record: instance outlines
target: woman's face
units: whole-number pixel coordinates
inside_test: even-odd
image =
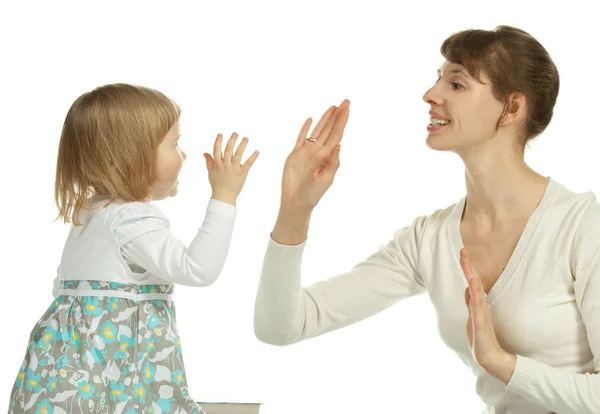
[[[496,136],[496,124],[503,111],[504,105],[493,96],[490,82],[483,72],[479,75],[483,84],[479,82],[469,74],[465,67],[459,64],[446,61],[438,71],[438,81],[423,96],[424,101],[430,105],[430,121],[434,123],[427,127],[428,133],[427,144],[430,148],[442,151],[451,151],[456,152],[485,142]],[[438,125],[436,119],[444,120],[445,125]]]

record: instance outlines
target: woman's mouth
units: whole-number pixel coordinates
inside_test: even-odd
[[[439,131],[449,124],[451,123],[451,121],[432,117],[431,119],[430,117],[430,123],[427,127],[428,132],[435,132]]]

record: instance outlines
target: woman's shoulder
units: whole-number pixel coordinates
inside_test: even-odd
[[[547,212],[550,218],[560,225],[569,225],[573,224],[578,226],[582,220],[588,220],[598,216],[600,209],[600,205],[597,201],[595,193],[591,191],[576,191],[556,180],[552,180],[553,190],[553,195]]]

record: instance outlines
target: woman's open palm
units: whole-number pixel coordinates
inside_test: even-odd
[[[349,100],[344,100],[339,107],[331,106],[323,115],[313,130],[311,137],[307,138],[308,132],[312,122],[311,118],[307,119],[301,129],[295,147],[286,160],[284,168],[282,184],[282,203],[290,204],[297,208],[312,210],[318,203],[324,194],[331,185],[340,163],[339,155],[340,151],[340,144],[349,115]]]

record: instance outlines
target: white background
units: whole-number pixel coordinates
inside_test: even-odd
[[[177,287],[176,301],[190,392],[196,400],[263,401],[262,413],[476,413],[484,407],[474,391],[474,376],[438,338],[434,311],[426,295],[406,300],[366,321],[300,344],[280,348],[259,343],[253,335],[253,305],[265,247],[277,215],[282,166],[306,117],[318,118],[328,106],[351,98],[351,113],[341,151],[342,164],[333,185],[315,211],[304,258],[303,281],[307,284],[343,272],[375,251],[415,217],[455,203],[464,193],[463,165],[457,155],[430,151],[425,144],[428,106],[421,97],[436,79],[436,70],[442,63],[439,46],[450,33],[467,28],[491,29],[498,24],[514,25],[532,33],[547,48],[561,72],[561,88],[552,124],[525,155],[532,167],[578,192],[599,191],[597,158],[599,80],[597,17],[591,10],[593,1],[568,3],[569,10],[542,2],[426,1],[401,6],[397,1],[260,1],[228,2],[85,2],[3,2],[0,8],[1,76],[1,127],[2,311],[0,409],[7,407],[9,394],[23,357],[31,329],[52,302],[51,288],[69,226],[54,221],[53,191],[56,155],[62,124],[69,106],[81,93],[108,82],[128,82],[157,88],[177,101],[183,110],[181,145],[189,155],[181,174],[179,197],[158,204],[171,217],[173,232],[189,243],[203,219],[210,192],[202,152],[211,151],[215,135],[222,131],[227,139],[234,130],[250,138],[246,156],[257,148],[261,153],[238,200],[238,217],[228,260],[218,283],[208,288]]]

